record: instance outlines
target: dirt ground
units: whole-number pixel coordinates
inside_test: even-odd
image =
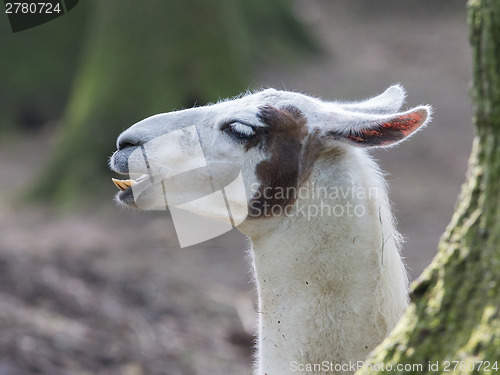
[[[0,139],[0,350],[0,375],[159,374],[251,374],[253,332],[255,324],[254,294],[245,251],[248,246],[244,237],[234,231],[203,244],[180,250],[169,215],[132,212],[116,207],[112,201],[112,187],[108,195],[98,198],[95,206],[57,213],[47,207],[27,207],[14,204],[16,193],[32,181],[34,173],[42,164],[54,142],[54,133],[48,128],[41,133],[22,139]],[[400,229],[406,238],[404,253],[413,278],[417,276],[434,255],[438,240],[449,220],[465,171],[472,138],[471,113],[468,95],[470,60],[464,11],[446,8],[427,13],[417,9],[397,9],[390,13],[323,0],[295,2],[297,14],[308,22],[321,39],[326,51],[325,57],[298,63],[289,69],[276,66],[260,71],[257,85],[292,89],[327,98],[359,99],[377,94],[393,83],[400,82],[407,88],[410,106],[428,102],[435,107],[434,121],[429,127],[398,148],[374,153],[387,172]],[[103,185],[111,184],[107,177]]]

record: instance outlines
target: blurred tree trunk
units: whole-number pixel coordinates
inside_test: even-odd
[[[78,4],[77,10],[55,20],[39,26],[32,30],[18,33],[12,33],[7,16],[1,16],[0,25],[0,45],[2,49],[0,56],[0,141],[7,142],[5,135],[9,133],[14,134],[18,131],[38,131],[44,126],[51,123],[60,116],[65,107],[71,81],[76,71],[76,64],[80,56],[79,49],[84,36],[85,26],[88,20],[90,7],[87,1],[83,1]]]
[[[472,94],[474,104],[476,133],[467,179],[464,185],[452,220],[441,240],[436,258],[413,285],[411,290],[412,304],[390,337],[377,348],[367,363],[374,365],[380,364],[393,365],[393,373],[438,374],[445,373],[446,361],[464,361],[455,367],[455,363],[450,363],[450,373],[498,373],[500,365],[500,131],[500,1],[490,0],[472,0],[468,2],[471,43],[474,63]],[[422,364],[422,369],[395,371],[397,364]],[[377,371],[372,367],[363,369],[359,374],[389,373],[386,371]],[[479,369],[479,361],[490,361],[489,372],[486,363]],[[439,363],[439,368],[429,365]],[[474,363],[475,371],[469,371]]]
[[[317,50],[313,41],[293,16],[290,2],[286,0],[212,0],[150,0],[147,4],[131,1],[94,1],[94,16],[91,22],[80,68],[75,79],[71,96],[65,114],[58,143],[47,166],[41,172],[28,196],[51,203],[66,204],[88,198],[108,184],[105,174],[111,175],[107,168],[107,159],[115,148],[115,139],[121,131],[145,117],[158,113],[202,104],[238,94],[248,88],[253,67],[259,62],[277,59],[290,59],[295,53]]]

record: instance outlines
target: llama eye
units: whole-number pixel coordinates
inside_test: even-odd
[[[232,136],[242,140],[251,138],[252,137],[256,134],[255,130],[253,127],[237,122],[233,122],[226,125],[223,129],[224,132]]]

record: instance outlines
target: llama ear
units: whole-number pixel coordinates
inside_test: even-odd
[[[398,112],[404,103],[405,102],[406,94],[404,88],[399,85],[393,85],[386,90],[381,94],[365,101],[348,103],[339,103],[340,108],[347,111],[355,112],[379,114],[389,114]]]
[[[322,126],[319,130],[320,134],[327,144],[335,140],[349,143],[361,147],[386,147],[394,145],[403,140],[427,124],[430,120],[432,110],[430,106],[420,106],[407,111],[390,115],[381,115],[341,111],[336,113],[330,113],[328,117],[332,124]]]

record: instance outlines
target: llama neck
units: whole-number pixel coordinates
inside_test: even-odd
[[[358,168],[367,170],[361,176],[342,173],[342,163],[336,162],[337,168],[330,176],[313,172],[305,192],[296,202],[296,207],[287,218],[283,218],[269,235],[252,238],[254,247],[254,264],[259,297],[259,374],[288,374],[292,372],[314,374],[333,373],[319,366],[331,363],[345,365],[362,361],[393,327],[406,307],[406,274],[398,252],[398,236],[394,228],[383,182],[378,176],[376,165]],[[306,364],[317,365],[313,372],[307,371]],[[325,188],[333,186],[337,189],[327,189],[331,194],[325,196]],[[355,160],[349,160],[349,171],[353,168]],[[305,206],[305,216],[299,212],[301,205]],[[362,194],[368,188],[372,189],[372,194]],[[325,167],[320,165],[316,169],[325,171]],[[327,211],[327,206],[338,211]],[[316,211],[314,206],[321,212],[313,216]],[[364,160],[363,165],[372,162]]]

